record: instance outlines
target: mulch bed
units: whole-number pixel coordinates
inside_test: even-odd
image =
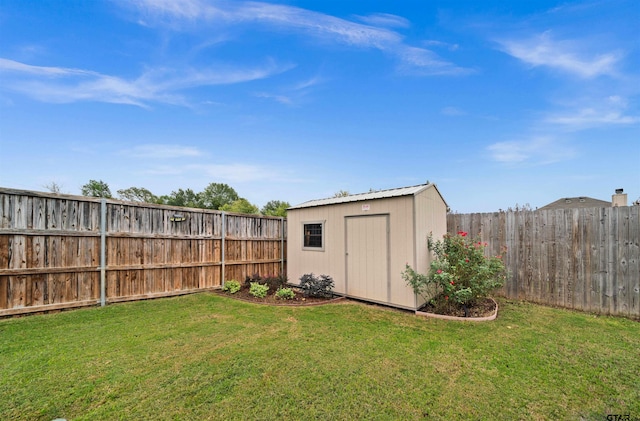
[[[293,299],[288,300],[280,299],[275,296],[275,291],[269,291],[268,295],[264,298],[258,298],[249,293],[249,288],[243,285],[240,291],[233,294],[220,290],[213,291],[215,294],[243,301],[266,305],[285,306],[309,306],[325,304],[334,302],[345,299],[341,296],[325,297],[305,297],[298,288],[291,287],[295,295]],[[467,317],[479,318],[491,316],[494,312],[496,308],[495,302],[489,298],[477,301],[474,306],[467,308]],[[453,303],[445,306],[434,306],[428,303],[418,311],[450,316],[465,317],[465,311],[463,307],[454,305]]]
[[[233,294],[230,294],[221,290],[216,290],[215,293],[231,298],[254,303],[270,305],[287,306],[308,306],[324,304],[341,300],[345,297],[335,296],[329,298],[319,297],[304,297],[300,289],[292,288],[295,295],[294,299],[286,300],[277,298],[271,290],[265,298],[257,298],[249,293],[249,289],[243,286],[241,290]]]
[[[474,318],[491,316],[495,310],[496,306],[495,302],[488,298],[482,300],[478,300],[474,306],[466,308],[468,313],[466,317],[474,317]],[[445,306],[435,306],[429,303],[428,303],[418,311],[450,316],[465,317],[465,312],[463,307],[452,304]]]

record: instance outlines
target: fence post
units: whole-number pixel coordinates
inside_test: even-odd
[[[281,251],[280,262],[281,270],[280,272],[281,276],[284,275],[286,276],[286,274],[283,274],[284,270],[284,247],[285,227],[285,218],[281,216],[280,220],[281,224]]]
[[[100,203],[101,203],[100,231],[100,302],[101,306],[106,306],[106,199],[102,198]]]
[[[222,221],[221,244],[221,286],[224,287],[225,285],[225,247],[226,225],[226,213],[222,211]]]

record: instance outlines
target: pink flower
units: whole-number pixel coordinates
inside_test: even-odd
[[[468,233],[463,231],[459,231],[457,234],[463,237],[465,237],[469,234]]]
[[[450,283],[451,285],[455,285],[455,284],[452,280]]]
[[[440,270],[439,268],[437,271],[437,274],[441,274],[442,272],[441,268]]]
[[[447,296],[445,296],[445,300],[448,300],[450,298]]]

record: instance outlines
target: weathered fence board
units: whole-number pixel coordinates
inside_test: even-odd
[[[283,272],[287,220],[251,215],[225,214],[215,211],[106,200],[105,235],[106,239],[105,258],[106,303],[172,295],[220,287],[224,280],[236,279],[241,281],[252,274],[275,275]],[[0,316],[79,306],[94,305],[100,301],[101,235],[101,199],[23,191],[0,188]]]
[[[493,255],[499,254],[504,246],[508,249],[504,258],[509,274],[506,284],[499,292],[507,297],[532,301],[557,306],[594,312],[640,318],[640,206],[557,210],[530,210],[477,214],[448,214],[448,232],[454,234],[459,231],[465,231],[487,244],[486,251]]]
[[[628,268],[630,276],[629,281],[629,314],[632,315],[640,314],[640,277],[634,277],[634,274],[640,273],[640,220],[638,212],[630,212],[629,217],[629,266]]]

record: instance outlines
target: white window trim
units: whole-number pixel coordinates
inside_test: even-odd
[[[314,251],[325,252],[325,247],[326,242],[325,240],[326,236],[325,225],[326,220],[319,221],[303,221],[302,224],[302,239],[301,237],[302,243],[302,250],[307,251]],[[304,247],[305,241],[305,232],[304,227],[309,224],[321,224],[322,234],[321,239],[322,243],[321,247]]]

